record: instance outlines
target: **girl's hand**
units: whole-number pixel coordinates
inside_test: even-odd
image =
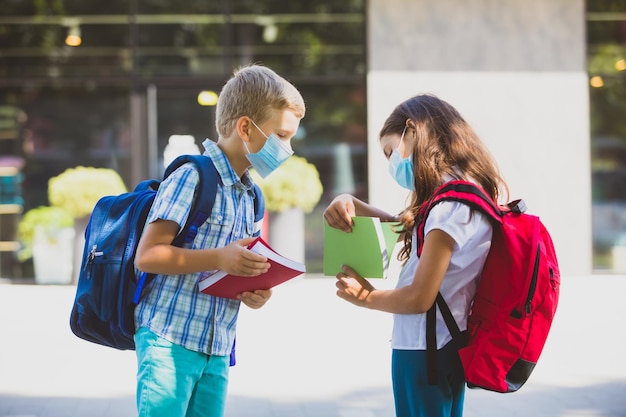
[[[238,299],[242,301],[247,307],[254,309],[259,309],[268,301],[272,294],[271,288],[267,290],[256,290],[252,292],[244,292],[238,295]]]
[[[371,292],[376,289],[366,280],[349,267],[343,264],[342,268],[343,272],[338,273],[336,277],[338,281],[336,283],[337,291],[337,295],[341,298],[355,305],[362,307],[367,307],[367,300]]]
[[[323,216],[328,225],[334,228],[342,230],[345,232],[351,232],[353,223],[351,218],[356,215],[356,211],[353,198],[350,194],[341,194],[333,199],[324,212]]]

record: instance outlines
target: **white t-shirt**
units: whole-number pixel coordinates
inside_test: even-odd
[[[467,328],[467,318],[471,304],[477,288],[478,276],[484,264],[491,244],[492,226],[484,215],[477,211],[471,212],[470,207],[460,202],[444,201],[433,207],[427,219],[424,231],[425,237],[431,230],[439,229],[451,236],[455,242],[449,267],[441,285],[440,291],[462,331]],[[421,314],[394,314],[394,320],[391,345],[393,349],[408,350],[426,350],[426,313]],[[414,230],[411,255],[401,270],[397,288],[409,285],[413,280],[419,258],[417,256],[417,241]],[[438,308],[437,310],[437,349],[441,348],[452,339]]]

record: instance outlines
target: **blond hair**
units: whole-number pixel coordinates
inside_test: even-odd
[[[219,96],[216,112],[216,129],[220,136],[230,136],[237,120],[244,115],[251,118],[257,123],[263,123],[269,118],[270,110],[275,109],[281,110],[289,108],[298,118],[303,118],[305,114],[305,106],[303,98],[297,89],[289,82],[269,68],[256,64],[238,68],[230,79],[224,86]]]

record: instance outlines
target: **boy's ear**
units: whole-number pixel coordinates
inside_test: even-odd
[[[243,116],[236,120],[235,129],[238,135],[243,141],[248,142],[250,141],[250,137],[253,126],[250,119],[246,116]]]

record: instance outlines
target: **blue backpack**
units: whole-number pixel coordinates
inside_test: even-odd
[[[87,341],[122,350],[134,350],[134,311],[144,288],[155,275],[143,273],[137,278],[134,263],[137,246],[160,182],[154,179],[142,181],[133,191],[116,196],[107,196],[100,199],[95,206],[85,232],[85,243],[75,299],[70,316],[70,328],[75,335]],[[164,179],[186,162],[194,163],[200,178],[199,184],[187,222],[172,244],[181,247],[193,241],[199,228],[209,217],[214,204],[219,176],[211,158],[201,155],[183,155],[174,160],[166,169]],[[255,223],[262,221],[264,211],[264,199],[259,187],[255,185]],[[230,363],[234,366],[234,345]]]

